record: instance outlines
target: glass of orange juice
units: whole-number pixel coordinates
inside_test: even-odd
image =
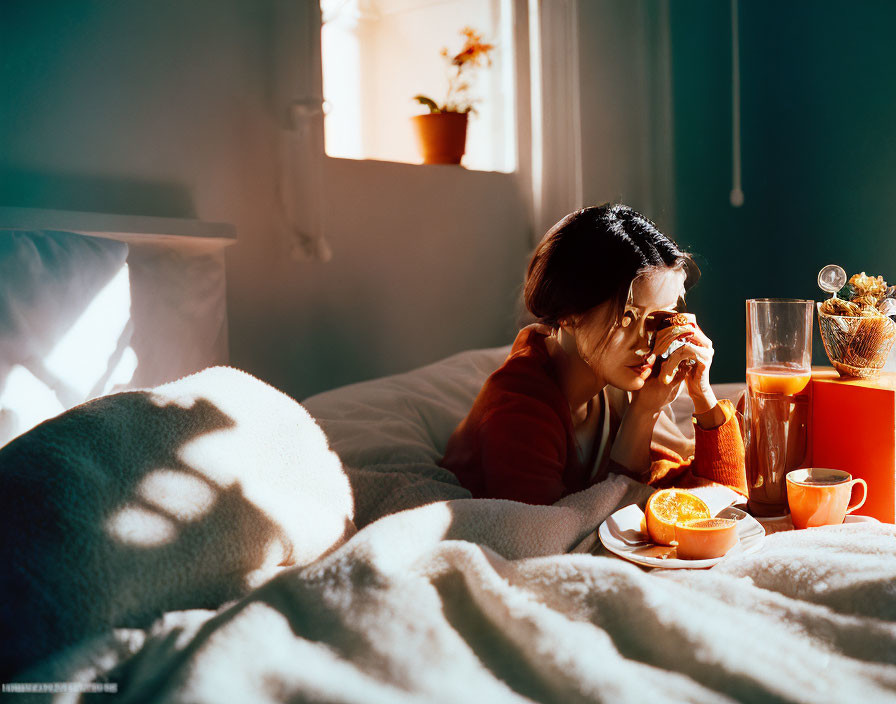
[[[814,301],[799,299],[751,299],[746,301],[746,319],[747,395],[745,405],[745,443],[750,512],[760,516],[786,515],[788,509],[785,476],[789,470],[798,468],[805,460],[807,446],[808,396],[804,391],[811,377],[812,330]]]

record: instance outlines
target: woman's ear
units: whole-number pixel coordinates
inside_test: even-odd
[[[579,327],[582,319],[582,316],[578,314],[573,314],[560,320],[558,325],[562,328],[566,328],[568,332],[572,332]]]

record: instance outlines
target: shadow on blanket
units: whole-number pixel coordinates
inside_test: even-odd
[[[0,632],[17,636],[0,638],[0,678],[5,682],[22,669],[87,636],[113,628],[145,626],[165,611],[217,607],[248,592],[285,564],[308,564],[354,534],[351,492],[341,464],[318,427],[298,403],[247,374],[228,368],[214,368],[151,391],[121,393],[90,401],[40,425],[0,450],[0,523],[4,537],[0,551]]]

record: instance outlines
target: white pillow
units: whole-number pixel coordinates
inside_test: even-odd
[[[189,242],[153,240],[127,243],[63,231],[0,231],[0,446],[43,420],[92,398],[128,389],[152,387],[227,361],[227,330],[223,250],[214,244],[197,247]]]
[[[127,245],[121,242],[87,237],[63,232],[2,231],[0,235],[0,445],[39,422],[91,397],[103,393],[106,374],[120,345],[125,348],[130,343],[130,299],[128,294]]]
[[[360,528],[386,515],[432,502],[470,497],[469,491],[460,486],[453,474],[437,465],[450,435],[469,409],[485,378],[500,365],[509,352],[509,347],[468,351],[409,372],[342,387],[307,398],[303,403],[325,432],[332,448],[341,458],[351,481],[355,499],[355,523]]]

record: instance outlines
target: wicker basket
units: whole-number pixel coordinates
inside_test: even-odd
[[[864,378],[876,378],[884,366],[896,338],[896,324],[888,317],[853,317],[824,314],[818,305],[818,317],[821,336],[829,360],[841,376]]]

